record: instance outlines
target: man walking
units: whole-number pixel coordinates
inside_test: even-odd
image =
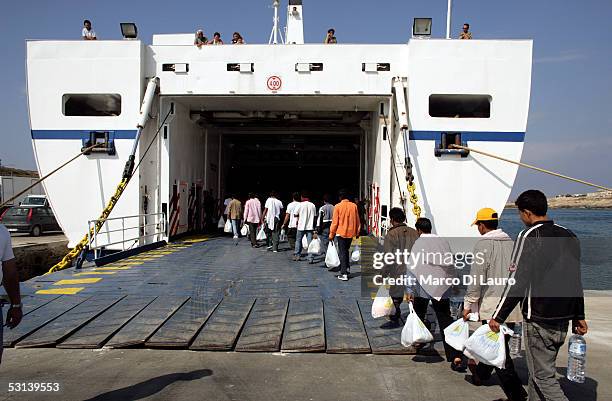
[[[265,225],[266,239],[267,248],[268,250],[272,249],[274,253],[278,252],[280,228],[280,216],[283,205],[281,201],[277,199],[276,191],[271,191],[269,198],[266,201],[264,208],[263,216],[262,220]]]
[[[329,194],[324,194],[323,199],[324,203],[319,209],[317,221],[317,229],[316,231],[318,236],[321,240],[321,253],[325,255],[329,242],[329,234],[332,221],[333,215],[334,206],[330,203],[329,198]],[[325,267],[324,263],[321,267]]]
[[[242,204],[238,198],[231,197],[232,199],[228,206],[228,212],[227,216],[230,220],[234,239],[238,239],[240,235],[240,224],[241,220],[240,219],[243,213],[242,208]]]
[[[336,277],[340,280],[348,282],[350,266],[349,251],[353,238],[359,238],[360,226],[357,205],[350,201],[350,197],[345,189],[339,192],[340,203],[336,204],[334,208],[331,227],[330,226],[329,241],[337,240],[340,263],[340,274]],[[332,268],[328,271],[338,271],[337,268]]]
[[[448,293],[453,289],[448,285],[430,284],[432,285],[418,284],[424,282],[419,278],[430,276],[442,282],[455,276],[454,265],[451,260],[453,254],[447,240],[432,233],[432,222],[426,218],[418,218],[415,227],[419,236],[412,248],[410,263],[410,268],[417,279],[417,285],[409,290],[413,296],[413,306],[420,319],[424,322],[430,300],[438,321],[447,361],[451,363],[451,369],[455,371],[465,370],[462,364],[462,354],[453,348],[444,341],[444,334],[443,330],[453,322],[450,310],[450,301]]]
[[[586,334],[588,329],[585,319],[584,301],[580,267],[580,245],[576,236],[569,230],[556,224],[547,217],[547,200],[545,195],[537,190],[529,190],[522,193],[515,202],[521,219],[527,228],[519,233],[513,252],[510,266],[511,276],[515,281],[514,285],[506,285],[501,300],[489,322],[490,329],[499,333],[501,323],[505,322],[516,305],[520,303],[525,323],[524,327],[526,356],[529,373],[528,396],[529,401],[542,400],[567,400],[556,378],[556,360],[560,347],[564,344],[570,320],[574,332],[581,335]]]
[[[389,210],[389,216],[392,227],[388,231],[384,240],[384,250],[385,254],[396,254],[396,252],[404,253],[404,251],[411,252],[413,246],[418,237],[417,231],[405,224],[406,216],[404,212],[401,208],[396,207]],[[395,307],[395,313],[389,317],[390,321],[382,325],[381,328],[386,329],[396,328],[400,326],[400,320],[401,312],[400,307],[404,297],[405,290],[405,286],[401,285],[391,285],[389,291]],[[396,261],[392,264],[385,264],[382,270],[383,277],[401,278],[406,273],[407,267],[405,264]]]
[[[313,234],[316,216],[316,206],[309,200],[308,193],[302,191],[301,201],[296,210],[295,215],[297,218],[297,232],[295,246],[294,261],[299,261],[301,256],[303,246],[302,245],[302,239],[305,235],[309,244],[313,238]],[[308,256],[309,263],[314,263],[314,255],[310,254]]]
[[[253,192],[248,194],[249,198],[245,204],[244,213],[244,218],[245,224],[248,224],[249,230],[249,237],[252,247],[257,247],[256,232],[259,224],[261,220],[261,205],[259,200]]]
[[[483,285],[491,280],[507,279],[511,273],[507,270],[511,263],[511,257],[513,246],[513,241],[504,231],[498,228],[499,221],[498,214],[492,208],[483,208],[478,211],[474,223],[482,237],[476,244],[473,251],[475,257],[470,270],[470,275],[475,278],[474,282],[466,288],[463,316],[467,322],[469,313],[478,313],[486,318],[493,314],[502,294],[504,287],[499,285]],[[503,369],[495,368],[501,387],[509,401],[523,401],[527,399],[527,395],[515,370],[512,358],[507,357]],[[472,374],[472,382],[477,386],[490,377],[493,370],[492,366],[470,360],[467,365]],[[522,321],[519,308],[514,308],[506,321],[510,329],[514,329],[514,324]],[[509,345],[510,335],[505,335],[506,356],[510,354]],[[486,325],[486,320],[481,322]]]
[[[10,234],[4,225],[0,224],[0,261],[2,269],[0,271],[0,279],[6,291],[7,296],[0,296],[0,362],[1,362],[3,350],[3,317],[2,306],[7,300],[10,304],[7,315],[7,322],[6,326],[13,330],[20,322],[22,318],[22,308],[19,284],[19,279],[15,260],[12,249]]]
[[[297,232],[297,218],[295,214],[300,203],[300,195],[298,192],[294,192],[292,196],[293,201],[289,203],[286,209],[285,217],[283,223],[286,230],[286,234],[288,242],[290,249],[295,249],[295,243]]]

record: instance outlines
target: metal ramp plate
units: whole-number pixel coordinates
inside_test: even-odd
[[[194,350],[232,350],[242,327],[256,299],[232,298],[226,297],[218,307],[195,339],[190,348]]]
[[[258,298],[244,326],[235,348],[236,351],[255,352],[276,352],[280,350],[281,340],[289,299],[270,299]]]
[[[281,350],[284,352],[321,352],[325,351],[325,333],[323,311],[323,303],[321,299],[309,300],[291,299],[289,305],[283,336]]]
[[[388,321],[386,318],[374,319],[371,314],[372,300],[359,300],[358,302],[368,339],[371,347],[372,353],[377,354],[416,354],[414,347],[407,348],[402,346],[400,339],[404,321],[401,319],[399,328],[387,329],[383,329],[379,327]]]
[[[100,296],[90,298],[57,318],[51,322],[16,344],[19,348],[32,347],[53,346],[82,327],[124,297],[122,296]]]
[[[57,348],[99,348],[115,333],[150,303],[156,298],[152,297],[127,296],[97,317],[92,321],[72,335],[65,341],[57,345]]]
[[[3,346],[8,347],[13,346],[18,342],[37,330],[86,300],[86,297],[70,296],[62,296],[34,310],[27,314],[27,318],[23,320],[15,329],[4,329]]]
[[[187,348],[191,341],[206,322],[215,309],[220,304],[220,299],[200,298],[196,298],[192,297],[175,313],[164,323],[150,339],[146,341],[145,346],[150,347]]]
[[[178,297],[162,296],[157,298],[152,302],[110,339],[105,345],[107,347],[116,348],[131,347],[129,346],[143,345],[167,319],[175,313],[189,298],[187,297]]]
[[[327,353],[367,353],[371,352],[370,347],[358,306],[354,299],[340,300],[336,298],[324,300],[325,331],[327,336]]]

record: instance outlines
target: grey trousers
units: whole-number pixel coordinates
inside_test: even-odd
[[[569,321],[554,323],[538,323],[531,321],[524,322],[525,345],[527,364],[529,372],[528,395],[529,401],[543,400],[550,401],[567,401],[568,399],[564,394],[556,377],[556,361],[559,350],[564,343],[567,333]]]

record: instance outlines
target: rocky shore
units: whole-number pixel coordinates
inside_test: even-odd
[[[590,193],[588,194],[583,194],[567,195],[552,197],[548,198],[548,204],[550,209],[569,208],[602,209],[612,209],[612,193]],[[506,206],[508,208],[514,208],[515,206],[513,201],[509,201]]]

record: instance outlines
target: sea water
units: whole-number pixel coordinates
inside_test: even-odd
[[[574,232],[580,240],[581,248],[581,261],[583,288],[590,290],[612,290],[612,209],[550,209],[548,215],[554,222]],[[517,209],[513,208],[506,208],[501,217],[501,228],[515,240],[520,231],[525,228],[519,217]]]

